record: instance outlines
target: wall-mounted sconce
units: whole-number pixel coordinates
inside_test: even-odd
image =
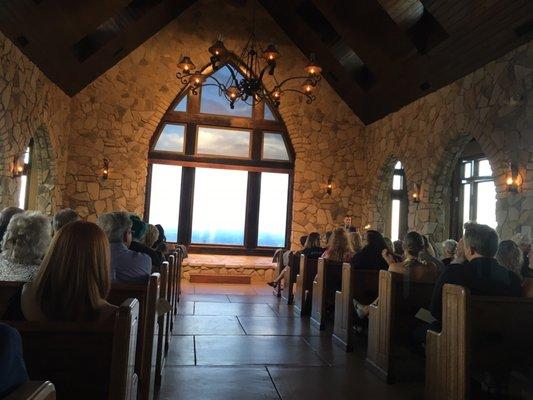
[[[371,224],[368,224],[364,226],[364,230],[369,230],[371,228]]]
[[[509,170],[508,175],[506,180],[507,190],[509,192],[516,193],[519,191],[520,187],[520,178],[518,172],[518,166],[510,162],[509,165]]]
[[[326,191],[328,195],[330,195],[332,194],[333,182],[333,175],[330,175],[327,182],[327,187]]]
[[[12,178],[17,178],[22,176],[25,172],[26,166],[23,162],[21,158],[15,155],[12,162],[11,166]]]
[[[102,178],[105,180],[107,180],[109,175],[109,159],[105,158],[103,160],[103,165]]]
[[[413,203],[417,203],[416,204],[420,203],[420,197],[421,195],[420,191],[420,186],[416,183],[414,183],[413,188],[412,199]]]

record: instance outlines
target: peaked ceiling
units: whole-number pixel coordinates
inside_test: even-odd
[[[258,0],[304,54],[315,53],[323,69],[323,76],[365,124],[371,123],[419,98],[448,84],[529,41],[533,35],[533,3],[529,0],[336,0]],[[180,14],[197,0],[2,0],[0,4],[0,29],[53,81],[69,95],[74,95]],[[246,0],[230,0],[235,4],[242,4]]]

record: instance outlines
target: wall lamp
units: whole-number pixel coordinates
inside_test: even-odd
[[[419,185],[416,183],[414,183],[413,188],[412,199],[413,203],[417,204],[420,203],[421,191],[420,185]]]
[[[328,195],[330,195],[332,194],[333,182],[333,175],[330,175],[327,182],[327,186],[326,191]]]
[[[15,155],[12,162],[11,167],[12,178],[16,178],[20,177],[25,174],[26,170],[26,164],[23,163],[21,158]]]
[[[109,159],[105,158],[103,160],[103,164],[102,179],[107,180],[109,175],[109,163],[110,163]]]
[[[518,171],[519,171],[518,166],[514,164],[511,162],[509,162],[509,170],[508,175],[506,180],[507,190],[508,192],[515,193],[519,192],[520,186],[520,177]]]
[[[368,224],[364,226],[364,230],[369,230],[371,228],[371,224]]]

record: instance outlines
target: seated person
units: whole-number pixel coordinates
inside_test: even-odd
[[[151,259],[152,265],[157,266],[161,266],[164,260],[164,257],[161,251],[155,250],[144,244],[142,242],[148,228],[148,224],[142,221],[138,216],[131,214],[130,218],[132,222],[132,226],[131,230],[132,234],[132,240],[129,246],[130,250],[134,251],[148,255]]]
[[[152,248],[162,252],[166,254],[168,251],[168,247],[166,242],[167,240],[165,234],[164,229],[161,224],[156,224],[155,227],[157,228],[158,232],[159,233],[158,238],[152,246]]]
[[[394,263],[395,262],[399,262],[403,260],[403,256],[401,255],[396,254],[394,250],[394,245],[391,239],[387,237],[383,237],[384,240],[386,245],[386,250],[383,250],[382,255],[384,251],[386,255],[387,253],[389,257],[392,257]],[[385,258],[388,263],[389,261],[386,257],[383,258]]]
[[[362,239],[361,235],[357,232],[349,232],[349,237],[353,252],[356,253],[362,248]]]
[[[62,227],[68,223],[80,220],[80,217],[77,212],[69,208],[63,209],[59,211],[54,215],[53,220],[53,234],[59,231]]]
[[[317,232],[313,232],[308,236],[303,236],[306,240],[303,246],[305,247],[298,253],[304,254],[307,258],[312,259],[318,259],[322,253],[323,253],[324,249],[320,247],[320,236]],[[279,283],[284,276],[286,272],[288,267],[286,265],[285,267],[272,282],[268,282],[267,284],[275,288]],[[288,259],[287,262],[288,265]]]
[[[47,250],[51,240],[51,228],[49,218],[38,212],[25,212],[18,213],[12,217],[9,223],[2,242],[2,254],[0,254],[0,280],[5,281],[28,281],[33,279],[37,273],[40,264],[44,255]]]
[[[159,231],[155,225],[151,224],[147,224],[147,229],[142,241],[143,244],[148,247],[153,249],[153,247],[154,243],[158,240],[159,236]]]
[[[449,239],[444,241],[442,246],[443,248],[443,256],[442,260],[441,260],[444,265],[449,265],[453,260],[455,256],[457,249],[457,243],[454,239]]]
[[[378,231],[372,230],[368,230],[363,235],[363,248],[352,258],[351,263],[352,267],[360,269],[387,269],[388,267],[387,261],[383,258],[382,253],[387,247],[383,237]]]
[[[331,236],[329,245],[323,253],[322,258],[333,261],[338,262],[349,262],[355,254],[353,250],[347,233],[344,228],[340,227],[341,228],[336,228]]]
[[[151,273],[151,267],[152,263],[150,257],[145,254],[130,250],[128,248],[132,240],[132,231],[131,233],[132,222],[128,213],[124,212],[111,212],[100,216],[98,222],[100,226],[106,234],[109,240],[111,256],[111,278],[113,282],[134,283],[143,283],[147,281]]]
[[[511,238],[519,247],[523,254],[522,276],[527,277],[533,277],[533,271],[529,267],[530,263],[530,259],[529,257],[532,247],[531,243],[531,239],[526,235],[521,233],[517,233]]]
[[[23,213],[24,211],[23,209],[16,207],[5,207],[0,213],[0,241],[2,240],[7,229],[7,227],[10,221],[13,216],[19,213]]]
[[[110,258],[109,245],[105,234],[96,224],[83,221],[76,221],[66,225],[55,235],[50,248],[43,261],[40,269],[34,281],[26,283],[23,287],[20,299],[20,309],[24,318],[29,321],[63,321],[80,322],[91,321],[104,323],[113,322],[117,308],[106,301],[110,286]]]
[[[441,321],[442,315],[442,290],[444,285],[448,283],[463,286],[470,289],[472,295],[495,296],[522,296],[521,280],[515,274],[499,264],[494,258],[497,251],[499,238],[495,230],[486,225],[476,224],[470,224],[466,230],[463,239],[464,251],[468,264],[453,264],[448,266],[437,280],[433,294],[430,309],[432,315],[437,321]]]
[[[524,297],[533,297],[533,279],[522,276],[523,260],[523,251],[513,240],[505,240],[500,243],[495,257],[499,264],[513,272],[522,282],[523,294]]]
[[[403,256],[404,252],[403,246],[403,242],[401,240],[397,240],[393,242],[393,250],[395,255],[401,257]]]
[[[22,345],[22,341],[20,335],[17,330],[5,324],[0,323],[0,398],[3,398],[22,384],[29,380],[23,358]]]
[[[425,248],[424,240],[420,234],[414,231],[406,233],[403,244],[405,261],[400,262],[396,262],[392,254],[389,253],[387,249],[383,250],[383,256],[387,261],[389,266],[388,271],[408,276],[408,281],[429,282],[435,282],[439,275],[437,265],[420,260],[420,254]],[[359,318],[364,318],[368,316],[370,306],[361,304],[354,299],[354,305]],[[372,304],[377,304],[377,300]]]

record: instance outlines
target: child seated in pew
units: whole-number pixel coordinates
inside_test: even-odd
[[[96,224],[83,221],[76,221],[66,225],[54,236],[51,246],[43,261],[40,269],[34,281],[26,283],[8,310],[4,319],[22,319],[30,321],[69,321],[74,322],[91,321],[105,323],[113,321],[118,307],[109,304],[106,300],[110,287],[110,255],[109,246],[106,235]]]
[[[394,257],[385,249],[383,252],[383,256],[386,260],[389,266],[388,270],[405,276],[407,281],[430,282],[435,282],[439,274],[438,268],[435,264],[420,260],[420,254],[425,250],[425,244],[422,235],[414,231],[406,233],[403,244],[405,261],[396,262]],[[354,305],[358,317],[361,319],[367,318],[369,313],[369,305],[364,305],[353,299]],[[374,304],[380,299],[376,299]]]
[[[5,324],[0,323],[0,399],[6,396],[20,385],[24,383],[28,380],[28,376],[23,358],[22,345],[22,341],[20,335],[17,330]]]
[[[18,213],[12,217],[8,225],[2,241],[2,253],[0,256],[0,281],[28,281],[34,278],[44,255],[47,250],[51,240],[51,228],[49,218],[38,212],[25,212]]]

